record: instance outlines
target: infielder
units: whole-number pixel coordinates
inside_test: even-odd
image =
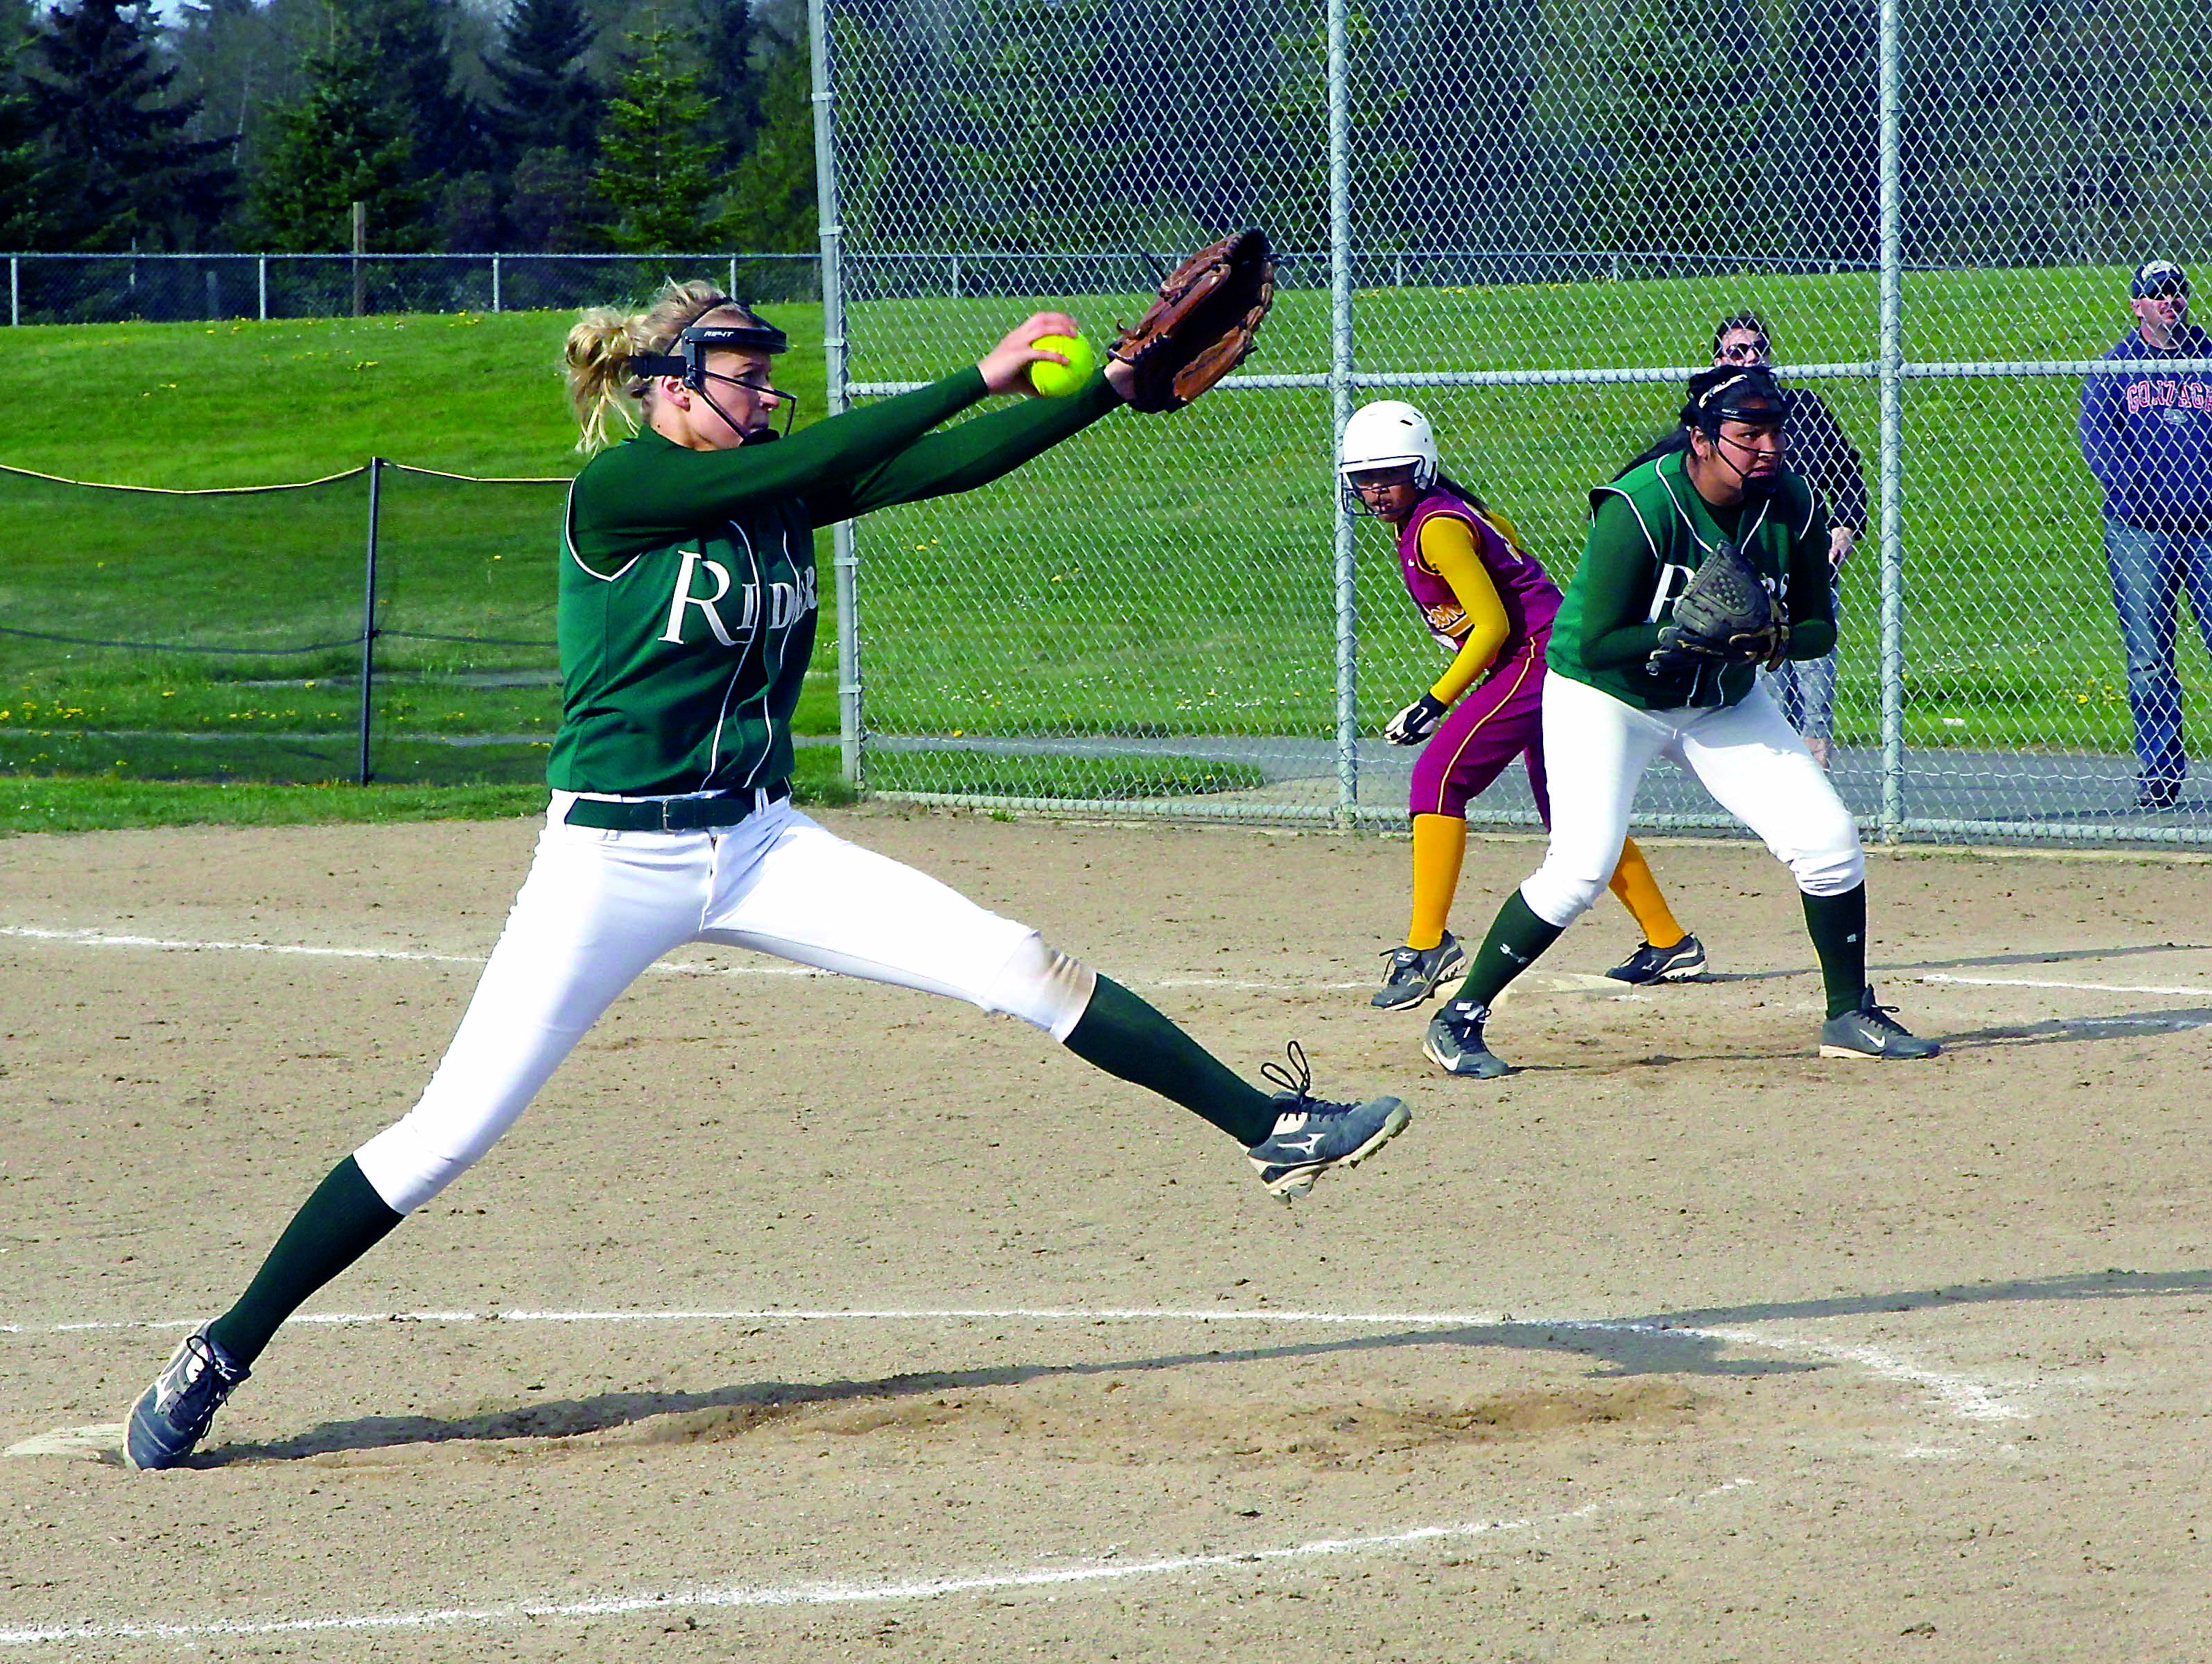
[[[1783,393],[1768,370],[1720,366],[1692,377],[1680,441],[1595,491],[1585,550],[1552,631],[1541,714],[1545,752],[1565,763],[1551,779],[1553,819],[1545,862],[1502,906],[1463,984],[1428,1026],[1425,1054],[1452,1074],[1488,1078],[1507,1071],[1484,1039],[1492,1001],[1592,904],[1618,859],[1638,784],[1650,762],[1663,753],[1695,775],[1719,803],[1758,833],[1795,875],[1826,991],[1821,1056],[1919,1059],[1938,1051],[1895,1021],[1865,980],[1865,864],[1852,817],[1756,674],[1760,661],[1824,656],[1834,645],[1826,527],[1805,480],[1783,466]],[[1735,573],[1747,594],[1731,603],[1759,624],[1709,631],[1679,613],[1708,564],[1715,577]]]
[[[1340,450],[1340,471],[1348,508],[1362,508],[1395,528],[1400,570],[1417,610],[1451,661],[1429,690],[1392,717],[1382,734],[1396,745],[1425,744],[1413,769],[1410,800],[1413,868],[1412,914],[1405,944],[1391,952],[1385,983],[1370,1003],[1385,1010],[1416,1006],[1465,962],[1464,951],[1445,925],[1465,853],[1467,803],[1486,789],[1517,756],[1522,759],[1536,808],[1547,827],[1552,820],[1540,723],[1545,651],[1562,594],[1506,518],[1443,472],[1432,425],[1412,404],[1383,399],[1361,407],[1347,420]],[[1675,921],[1637,844],[1625,838],[1609,885],[1641,925],[1644,941],[1608,977],[1635,984],[1691,979],[1706,966],[1704,948]]]
[[[1273,1094],[1245,1082],[1137,996],[924,875],[833,836],[790,804],[791,721],[817,629],[814,528],[880,508],[981,486],[1099,419],[1132,396],[1133,366],[1119,360],[1079,390],[929,431],[985,397],[1027,390],[1031,363],[1066,360],[1031,343],[1078,330],[1066,314],[1036,314],[973,366],[918,390],[779,437],[767,418],[789,399],[769,379],[784,334],[705,283],[670,286],[645,314],[587,313],[567,339],[568,381],[591,458],[573,483],[562,527],[557,615],[565,708],[549,765],[552,799],[532,866],[448,1051],[415,1107],[339,1163],[301,1207],[236,1304],[187,1338],[130,1413],[125,1455],[136,1468],[170,1467],[185,1460],[286,1316],[487,1152],[610,1003],[659,956],[691,941],[739,946],[869,980],[945,994],[1030,1021],[1092,1064],[1180,1103],[1238,1141],[1272,1193],[1303,1195],[1322,1172],[1364,1160],[1408,1123],[1395,1097],[1347,1104],[1314,1099],[1297,1047]],[[643,425],[628,442],[605,449],[609,417],[636,401]]]

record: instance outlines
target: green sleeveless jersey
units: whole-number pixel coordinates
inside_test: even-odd
[[[1676,599],[1705,556],[1723,537],[1736,543],[1771,588],[1790,625],[1790,659],[1818,659],[1833,649],[1835,632],[1826,521],[1804,479],[1785,470],[1768,494],[1718,509],[1700,497],[1686,473],[1683,453],[1669,453],[1591,492],[1591,521],[1583,556],[1553,625],[1547,655],[1547,667],[1638,708],[1652,710],[1734,705],[1751,692],[1758,667],[1717,662],[1653,669],[1646,663]]]
[[[1066,398],[1030,399],[933,435],[928,430],[987,395],[981,374],[972,367],[925,388],[818,422],[790,437],[704,453],[682,448],[649,429],[591,459],[573,483],[564,519],[556,620],[563,680],[563,720],[552,747],[548,778],[554,789],[629,795],[663,795],[771,785],[789,777],[793,763],[789,726],[815,642],[820,591],[811,536],[815,529],[881,507],[963,491],[995,478],[1121,404],[1102,375]]]

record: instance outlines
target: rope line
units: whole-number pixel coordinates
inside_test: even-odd
[[[94,490],[180,497],[227,497],[256,495],[309,489],[355,478],[369,472],[366,465],[312,480],[260,485],[221,488],[163,488],[89,481],[54,475],[10,465],[0,464],[0,472],[57,484]]]
[[[289,656],[360,645],[363,637],[358,633],[341,639],[290,648],[264,648],[191,645],[177,643],[109,640],[0,626],[0,635],[72,644],[151,651],[247,656]],[[514,644],[537,646],[539,643],[522,643]]]

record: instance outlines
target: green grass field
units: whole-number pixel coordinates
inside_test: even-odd
[[[1167,418],[1119,415],[991,490],[878,515],[862,527],[861,620],[871,727],[889,734],[1327,734],[1334,726],[1334,631],[1327,402],[1323,393],[1237,391]],[[120,779],[330,781],[355,767],[367,481],[361,474],[295,493],[183,497],[98,492],[0,475],[0,625],[58,637],[173,644],[160,653],[0,637],[0,767]],[[114,484],[204,489],[303,480],[360,468],[372,454],[453,473],[562,478],[577,464],[556,365],[564,315],[515,314],[252,324],[27,327],[14,332],[0,379],[10,410],[0,463]],[[2126,752],[2127,709],[2099,546],[2097,494],[2074,446],[2075,381],[2020,378],[1909,383],[1904,407],[1909,742]],[[558,716],[550,638],[558,485],[468,485],[388,470],[382,478],[375,768],[380,778],[447,785],[528,783]],[[1419,370],[1696,363],[1712,319],[1747,303],[1765,313],[1785,362],[1865,361],[1874,351],[1873,281],[1851,275],[1362,293],[1356,303],[1364,369]],[[1669,422],[1668,387],[1623,386],[1418,390],[1444,442],[1448,468],[1512,515],[1558,576],[1571,572],[1589,487]],[[1917,359],[2096,356],[2121,332],[2122,273],[2087,270],[1911,277],[1907,352]],[[862,302],[851,320],[856,379],[921,379],[970,359],[1030,302]],[[1365,526],[1358,540],[1362,717],[1371,728],[1432,674],[1436,659],[1404,602],[1382,528]],[[1876,568],[1870,550],[1847,570],[1842,737],[1875,736]],[[1304,290],[1283,296],[1252,372],[1311,372],[1326,368],[1325,297]],[[823,411],[819,308],[775,308],[797,345],[777,371],[811,420]],[[1878,424],[1870,379],[1820,384],[1846,428],[1870,454]],[[827,629],[799,728],[834,732],[833,654]],[[1134,297],[1053,296],[1100,335]],[[2183,664],[2192,694],[2208,691],[2204,657],[2190,643]]]

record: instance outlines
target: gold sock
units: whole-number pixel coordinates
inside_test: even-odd
[[[1408,946],[1423,950],[1438,946],[1442,939],[1462,865],[1467,835],[1467,823],[1462,817],[1422,814],[1413,818],[1413,882],[1411,921],[1406,940]]]
[[[1655,948],[1668,948],[1680,943],[1686,933],[1674,918],[1644,855],[1632,838],[1626,839],[1609,887],[1633,915],[1643,931],[1644,941]]]

